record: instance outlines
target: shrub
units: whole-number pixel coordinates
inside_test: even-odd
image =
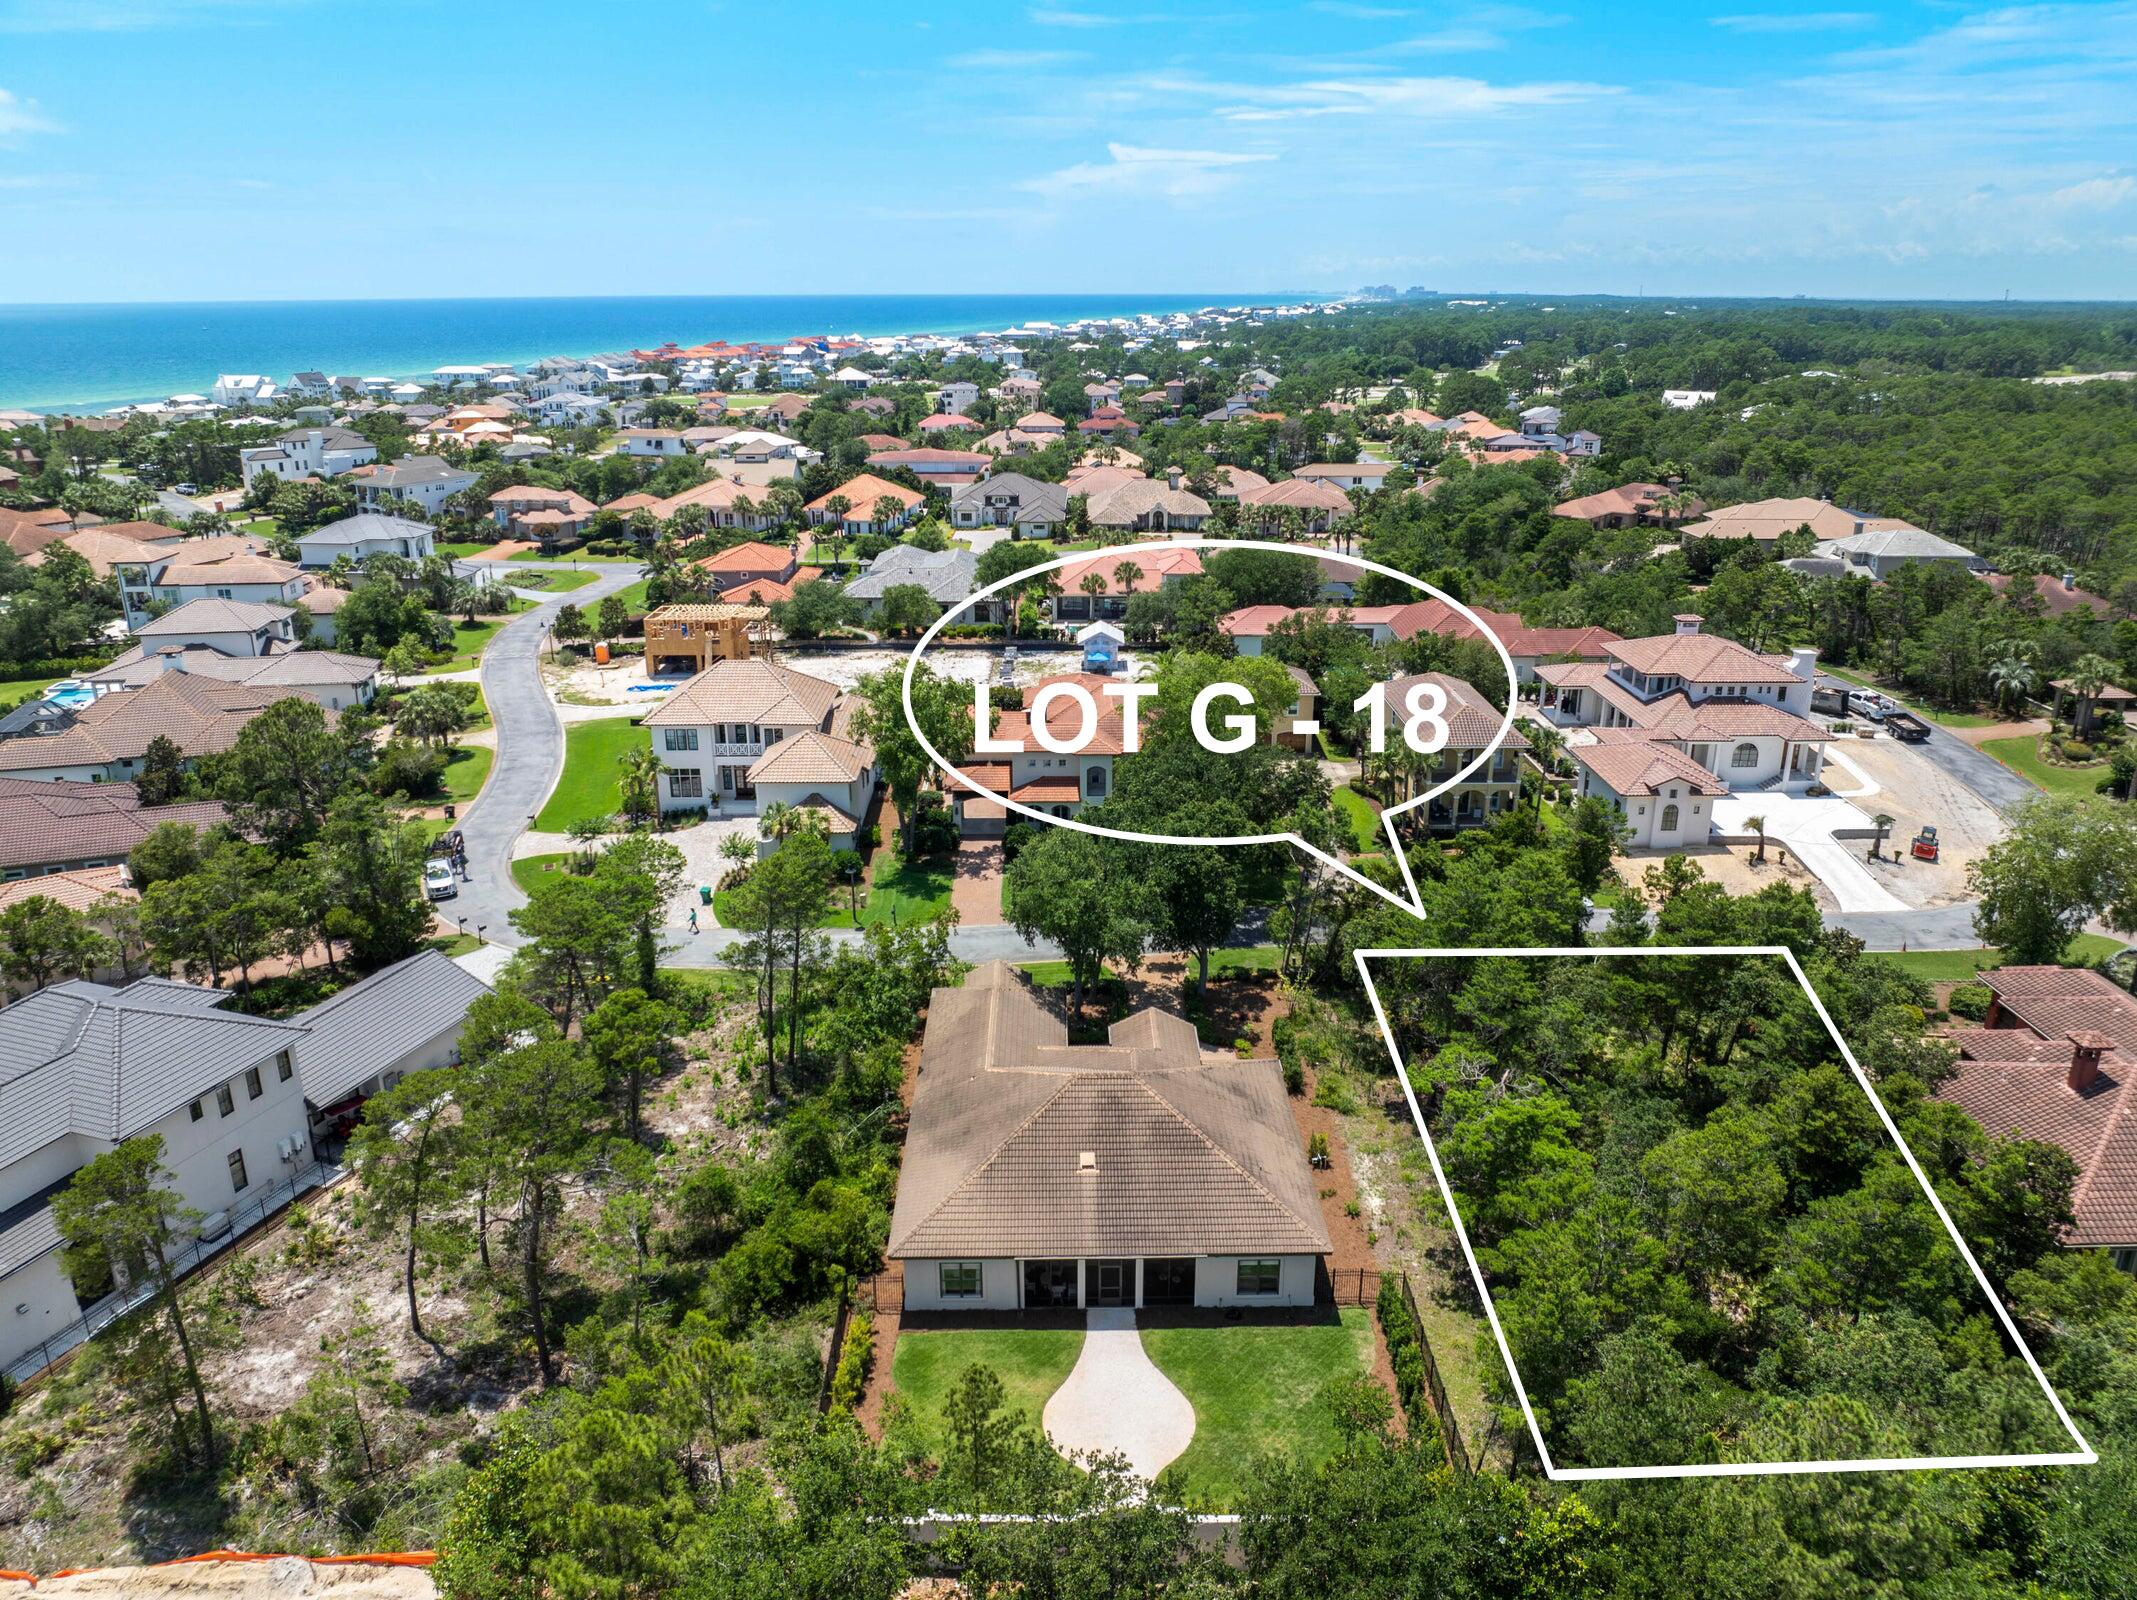
[[[1953,987],[1947,1008],[1956,1015],[1977,1021],[1985,1018],[1993,1001],[1993,993],[1986,985],[1975,983],[1964,983]]]
[[[831,1403],[834,1408],[850,1412],[857,1406],[865,1389],[873,1354],[872,1321],[866,1313],[856,1313],[850,1320],[843,1339],[831,1386]]]
[[[2094,755],[2094,747],[2089,741],[2073,738],[2065,738],[2059,742],[2058,749],[2059,753],[2064,759],[2075,762],[2090,761]]]
[[[373,791],[382,796],[401,794],[414,798],[433,796],[441,791],[446,759],[444,752],[396,736],[380,749],[370,780]]]
[[[1383,1272],[1376,1301],[1376,1311],[1389,1352],[1398,1395],[1413,1439],[1438,1443],[1439,1426],[1430,1404],[1424,1353],[1416,1324],[1404,1302],[1399,1274]]]
[[[1287,1093],[1294,1096],[1303,1094],[1305,1085],[1303,1063],[1296,1055],[1286,1058],[1280,1058],[1283,1079]]]
[[[1250,1037],[1242,1036],[1235,1039],[1234,1048],[1237,1055],[1240,1059],[1251,1059],[1254,1051],[1254,1042]]]
[[[1003,848],[1005,865],[1015,861],[1022,850],[1038,836],[1038,829],[1028,822],[1018,821],[1008,825],[1004,833]]]

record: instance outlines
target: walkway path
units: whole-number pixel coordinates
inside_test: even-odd
[[[561,723],[540,674],[539,655],[551,621],[563,604],[596,601],[637,581],[643,570],[635,565],[616,565],[604,571],[594,584],[546,600],[506,624],[491,640],[481,660],[481,684],[496,732],[496,759],[487,782],[459,824],[467,845],[469,879],[462,885],[453,915],[465,918],[469,927],[485,926],[490,940],[516,944],[518,939],[507,918],[511,909],[525,902],[509,873],[514,841],[539,811],[562,770],[564,747]]]
[[[1195,1433],[1195,1413],[1188,1399],[1150,1359],[1141,1342],[1133,1310],[1097,1308],[1087,1311],[1087,1334],[1075,1368],[1044,1406],[1043,1429],[1062,1454],[1100,1452],[1122,1454],[1136,1475],[1148,1482],[1186,1450]]]

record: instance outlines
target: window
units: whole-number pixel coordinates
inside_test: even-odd
[[[227,1161],[234,1192],[242,1192],[248,1185],[249,1180],[243,1151],[239,1149],[229,1153]]]
[[[276,1060],[278,1080],[284,1082],[289,1081],[293,1074],[293,1063],[289,1052],[285,1050],[278,1053]]]
[[[1104,768],[1094,766],[1087,771],[1085,786],[1087,794],[1092,798],[1104,798],[1107,787],[1107,776]]]
[[[1731,763],[1733,768],[1746,768],[1756,766],[1758,759],[1757,747],[1752,743],[1747,741],[1737,745],[1733,751]]]
[[[669,752],[686,751],[695,752],[699,747],[697,728],[669,728],[664,730],[664,748]]]
[[[1665,832],[1674,832],[1679,827],[1679,808],[1675,803],[1664,805],[1661,813],[1660,828]]]
[[[189,1103],[190,1120],[198,1122],[204,1118],[205,1112],[202,1100],[196,1098]]]
[[[976,1298],[983,1294],[983,1265],[977,1261],[943,1261],[938,1264],[940,1296],[945,1299]]]
[[[258,1068],[246,1069],[244,1077],[249,1099],[260,1098],[264,1091],[263,1081]]]
[[[234,1113],[234,1101],[229,1084],[225,1084],[218,1087],[216,1095],[219,1114],[226,1117]]]
[[[669,774],[671,795],[676,798],[698,798],[703,796],[703,783],[700,769],[674,769]]]
[[[1237,1294],[1242,1295],[1274,1295],[1280,1291],[1281,1263],[1275,1258],[1242,1259],[1237,1262]]]

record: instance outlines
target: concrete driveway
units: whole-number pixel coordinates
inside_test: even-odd
[[[1195,1432],[1195,1413],[1185,1395],[1155,1366],[1141,1344],[1133,1309],[1094,1308],[1087,1312],[1087,1334],[1075,1368],[1043,1408],[1043,1429],[1062,1454],[1119,1453],[1138,1477],[1149,1481],[1186,1450]]]
[[[1872,827],[1871,819],[1849,801],[1831,797],[1817,798],[1770,792],[1722,796],[1715,800],[1713,827],[1730,837],[1755,834],[1744,819],[1763,815],[1769,840],[1786,846],[1832,893],[1839,911],[1849,913],[1899,912],[1911,909],[1876,881],[1858,857],[1859,846],[1834,839],[1832,830]]]

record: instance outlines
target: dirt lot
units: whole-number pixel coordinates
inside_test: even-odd
[[[1910,747],[1889,739],[1865,740],[1838,741],[1835,747],[1878,788],[1872,793],[1847,796],[1871,816],[1881,812],[1896,818],[1886,854],[1897,852],[1899,859],[1867,864],[1869,872],[1890,892],[1913,907],[1942,905],[1968,898],[1966,867],[2007,831],[2001,817],[1979,796]],[[1938,827],[1942,858],[1934,864],[1911,860],[1906,855],[1908,840],[1925,824]]]
[[[1835,909],[1834,897],[1816,877],[1808,872],[1786,848],[1769,842],[1764,865],[1755,862],[1756,846],[1735,847],[1713,844],[1677,851],[1647,850],[1614,854],[1612,865],[1621,881],[1638,893],[1646,871],[1672,853],[1689,856],[1708,880],[1719,884],[1734,896],[1750,895],[1777,881],[1795,889],[1810,889],[1823,912]]]

